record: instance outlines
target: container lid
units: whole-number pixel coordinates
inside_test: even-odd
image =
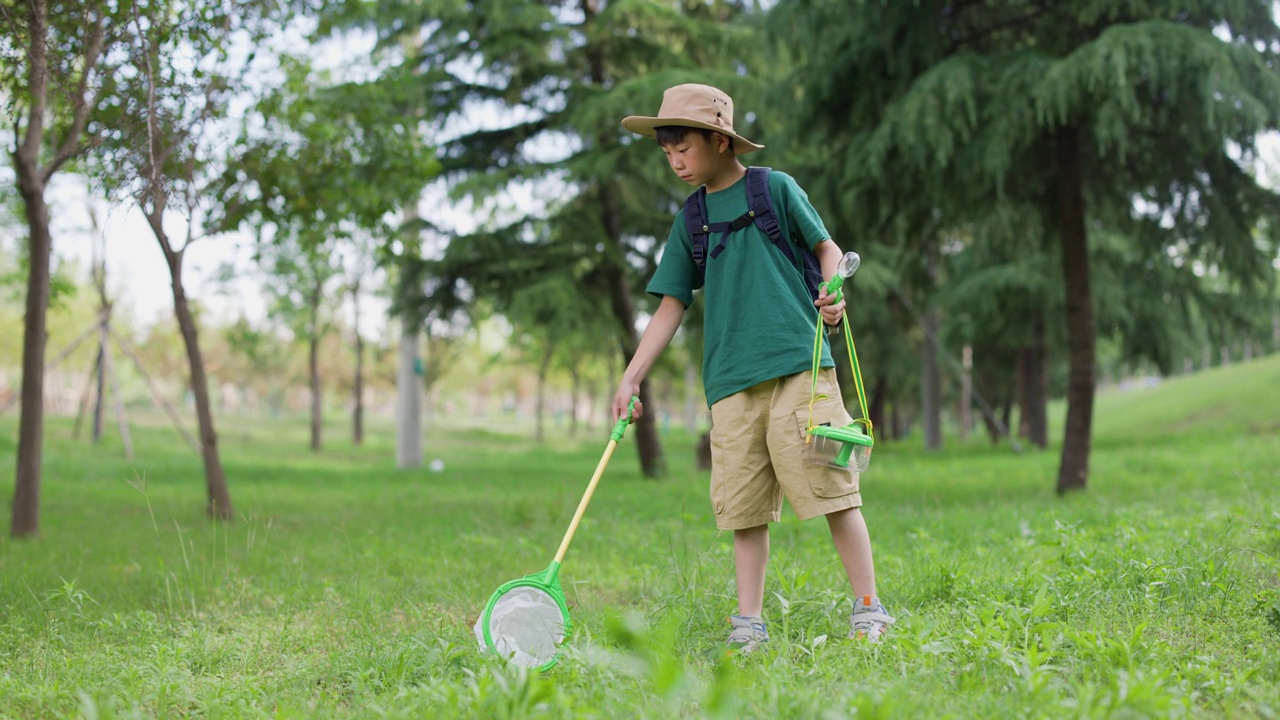
[[[828,438],[840,442],[846,442],[869,447],[873,446],[874,440],[868,436],[862,426],[855,422],[845,426],[834,427],[830,426],[814,426],[809,429],[809,434]]]

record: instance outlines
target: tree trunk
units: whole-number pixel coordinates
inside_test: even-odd
[[[938,362],[938,349],[933,340],[937,335],[937,328],[940,323],[940,315],[937,309],[930,309],[923,320],[929,325],[922,348],[922,419],[925,449],[931,451],[943,449],[943,440],[941,422],[942,401],[941,374]]]
[[[1012,434],[1011,424],[1012,410],[1014,403],[1014,397],[1013,393],[1009,393],[1002,399],[1001,414],[1001,422],[1005,430],[1002,434],[1002,437],[1005,433]]]
[[[1020,423],[1025,430],[1023,434],[1030,442],[1042,449],[1047,448],[1048,443],[1047,430],[1047,355],[1044,334],[1044,324],[1042,313],[1037,309],[1033,322],[1033,342],[1019,352],[1020,363],[1019,376],[1021,382],[1020,393]]]
[[[320,451],[322,447],[322,393],[318,365],[318,357],[320,340],[313,331],[309,340],[309,377],[310,399],[310,450],[315,451]]]
[[[75,422],[73,428],[72,438],[78,442],[84,415],[88,412],[89,401],[94,387],[94,379],[97,373],[97,361],[90,366],[90,371],[85,383],[83,392],[81,394],[77,403],[77,412]]]
[[[973,385],[976,396],[980,396],[984,401],[982,420],[993,445],[998,443],[1008,435],[1012,438],[1011,414],[1017,395],[1016,375],[1020,363],[1016,353],[994,351],[989,347],[987,352],[977,353],[973,358]]]
[[[1273,308],[1272,313],[1272,348],[1273,352],[1280,352],[1280,308]]]
[[[322,450],[322,435],[323,409],[322,390],[319,371],[319,347],[321,340],[321,333],[319,321],[319,308],[322,297],[322,282],[317,280],[311,291],[308,301],[309,323],[308,334],[309,338],[309,358],[308,363],[310,398],[310,448],[314,453]]]
[[[651,383],[647,378],[640,383],[639,398],[647,412],[635,423],[635,436],[642,473],[647,478],[655,479],[663,477],[666,472],[665,461],[657,429],[658,408],[652,403]],[[607,269],[609,277],[610,305],[623,332],[621,346],[625,366],[631,362],[638,345],[638,338],[634,326],[635,320],[629,284],[620,266]],[[612,203],[605,202],[606,224],[618,225],[616,210],[610,212]],[[610,198],[613,194],[606,189],[605,198]]]
[[[876,379],[868,399],[868,414],[874,430],[882,432],[889,429],[885,422],[885,415],[888,398],[888,378],[883,374],[879,374]]]
[[[48,48],[55,43],[48,33],[48,1],[32,0],[20,4],[10,3],[8,13],[15,14],[25,5],[27,77],[25,127],[17,138],[22,118],[15,118],[12,124],[16,145],[12,157],[29,230],[29,264],[23,340],[23,371],[20,399],[21,404],[12,514],[11,536],[18,538],[39,534],[39,503],[42,468],[44,393],[44,361],[47,339],[47,313],[50,291],[51,242],[48,207],[44,195],[49,179],[65,163],[81,151],[80,138],[87,124],[89,110],[96,102],[86,98],[89,74],[94,70],[104,46],[104,21],[100,7],[93,12],[97,20],[76,49],[81,55],[72,59],[81,78],[74,97],[69,97],[71,124],[48,165],[41,168],[40,153],[45,141],[45,119],[63,109],[48,107],[49,64]]]
[[[39,135],[33,142],[29,137],[14,155],[20,193],[23,199],[29,230],[29,262],[24,327],[21,403],[11,533],[15,539],[39,534],[39,505],[42,473],[44,388],[44,370],[47,333],[46,315],[50,296],[50,271],[51,241],[48,209],[44,196],[45,187],[38,164]],[[28,132],[43,120],[43,115],[33,110]]]
[[[545,439],[545,429],[546,381],[553,355],[553,344],[548,340],[540,364],[537,376],[537,384],[535,402],[535,441],[541,444]]]
[[[93,415],[93,423],[92,440],[95,445],[101,442],[103,429],[103,418],[105,407],[106,385],[106,362],[107,340],[106,329],[104,325],[100,324],[99,329],[99,345],[97,357],[95,374],[96,396]]]
[[[1016,431],[1019,437],[1026,438],[1029,432],[1028,423],[1029,419],[1027,410],[1028,406],[1027,393],[1027,371],[1029,347],[1023,346],[1016,351],[1014,362],[1014,378],[1016,403],[1020,411]]]
[[[363,396],[363,371],[364,349],[363,339],[360,332],[359,294],[360,286],[358,280],[353,288],[353,299],[354,313],[353,326],[355,337],[355,365],[353,387],[353,412],[352,423],[353,445],[362,446],[364,437],[363,418],[364,413]]]
[[[418,329],[405,322],[402,327],[398,357],[396,417],[397,437],[397,468],[406,469],[421,467],[423,458],[421,419],[420,414],[420,383],[416,373],[419,339]]]
[[[363,421],[364,415],[363,392],[363,363],[364,349],[362,337],[357,333],[355,352],[355,372],[353,392],[354,399],[353,418],[352,423],[353,445],[362,446],[364,438],[364,425]]]
[[[207,377],[199,344],[197,325],[189,305],[182,279],[183,252],[173,250],[161,225],[162,205],[158,204],[156,209],[148,218],[162,246],[171,274],[175,312],[189,360],[191,387],[195,400],[198,421],[201,451],[205,473],[208,500],[207,511],[212,517],[222,520],[231,520],[234,513],[224,472],[218,452],[217,437],[211,412]]]
[[[622,330],[622,353],[625,363],[630,364],[639,342],[635,328],[635,314],[631,296],[631,289],[624,270],[625,252],[616,180],[602,180],[599,191],[602,224],[617,259],[606,268],[611,308]],[[657,409],[651,402],[648,378],[640,383],[639,398],[648,410],[635,425],[635,436],[642,473],[646,478],[659,478],[665,475],[666,467],[656,423]],[[605,58],[603,48],[597,44],[587,50],[590,80],[598,87],[604,87],[607,78]],[[598,0],[580,0],[588,37],[600,10]],[[616,143],[617,133],[611,131],[597,137],[602,148]]]
[[[577,410],[579,405],[582,381],[580,368],[577,361],[573,361],[569,369],[571,377],[571,399],[569,417],[569,438],[576,438],[578,430],[578,414]]]
[[[1066,424],[1057,484],[1058,493],[1083,489],[1087,486],[1096,372],[1096,344],[1095,321],[1091,298],[1085,202],[1083,194],[1083,171],[1078,127],[1066,127],[1058,132],[1056,146],[1059,173],[1057,187],[1065,291],[1069,357]]]
[[[962,356],[962,369],[960,395],[957,417],[958,421],[958,436],[961,441],[967,441],[972,430],[972,407],[973,403],[972,380],[973,369],[972,354],[972,346],[967,344],[963,347]]]

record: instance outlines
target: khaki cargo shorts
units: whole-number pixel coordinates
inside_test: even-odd
[[[807,371],[761,383],[717,401],[712,407],[711,450],[712,455],[711,500],[719,530],[747,529],[779,520],[784,494],[801,520],[862,505],[857,472],[809,463],[805,436],[809,421],[812,375]],[[852,422],[841,400],[834,369],[822,369],[818,375],[817,394],[828,396],[813,404],[813,423],[840,426]]]

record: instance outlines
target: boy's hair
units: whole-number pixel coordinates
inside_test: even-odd
[[[671,125],[655,127],[655,138],[661,147],[682,143],[689,133],[699,133],[710,142],[716,133],[710,129]]]

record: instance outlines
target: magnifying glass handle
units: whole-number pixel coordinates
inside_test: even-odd
[[[834,296],[834,303],[840,302],[843,298],[842,286],[845,278],[841,275],[837,274],[829,281],[822,283],[821,287],[825,287],[829,296]]]
[[[843,298],[842,287],[846,278],[852,277],[860,265],[860,257],[857,252],[849,251],[842,257],[837,266],[836,274],[830,280],[821,285],[826,288],[829,295],[835,295],[835,302],[840,302]]]

